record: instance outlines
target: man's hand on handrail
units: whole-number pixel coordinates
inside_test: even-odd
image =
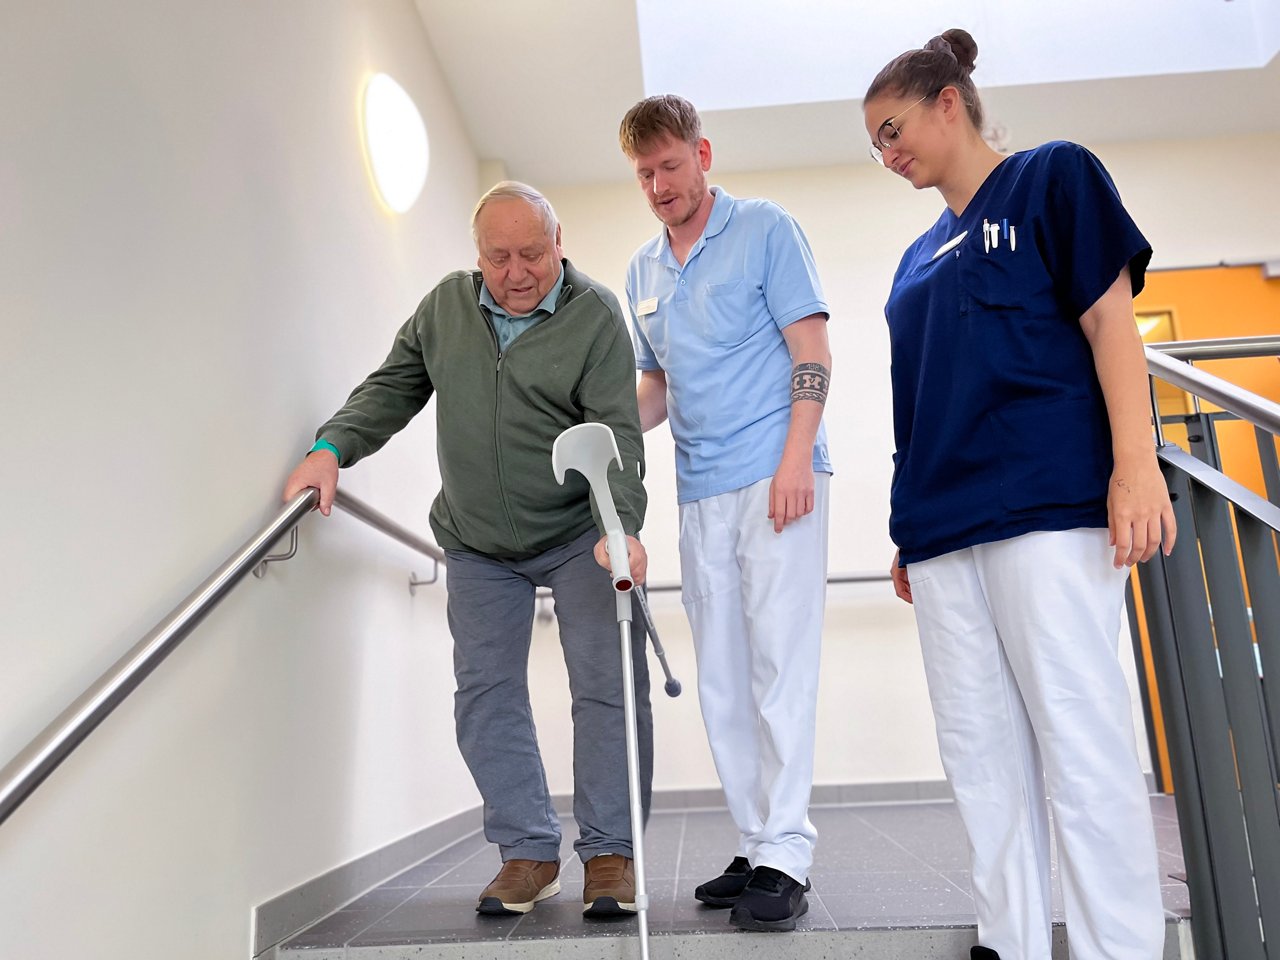
[[[310,452],[288,477],[284,489],[283,500],[287,502],[299,493],[310,487],[318,488],[320,495],[318,510],[326,517],[330,515],[337,485],[339,468],[336,456],[329,449]]]

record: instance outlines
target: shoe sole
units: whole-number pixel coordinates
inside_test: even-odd
[[[482,898],[476,908],[478,913],[488,916],[501,916],[522,915],[532,910],[535,904],[559,893],[561,888],[558,879],[542,890],[530,901],[518,903],[507,903],[496,897],[488,897]]]
[[[595,919],[635,916],[637,912],[636,903],[621,902],[612,897],[602,896],[583,906],[584,917]]]
[[[740,896],[728,897],[717,897],[701,894],[695,891],[694,898],[706,906],[717,909],[728,908],[735,906]]]
[[[798,919],[807,913],[809,908],[807,898],[801,898],[797,913],[789,917],[774,921],[758,920],[746,910],[735,909],[730,917],[730,924],[742,930],[766,932],[790,932],[795,930]]]

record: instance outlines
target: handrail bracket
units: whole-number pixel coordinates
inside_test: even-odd
[[[256,578],[261,579],[265,576],[268,564],[275,562],[282,562],[292,559],[297,553],[299,537],[298,528],[296,524],[291,530],[290,537],[290,545],[287,552],[265,556],[258,565],[253,568],[252,573]]]

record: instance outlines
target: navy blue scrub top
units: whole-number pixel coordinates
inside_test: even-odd
[[[1122,205],[1114,184],[1099,160],[1080,145],[1058,141],[1007,157],[987,178],[959,218],[948,209],[907,251],[896,273],[886,309],[891,341],[895,442],[890,531],[904,564],[1031,532],[1107,526],[1106,498],[1112,463],[1110,428],[1090,346],[1078,321],[1128,266],[1135,296],[1142,289],[1152,249]]]

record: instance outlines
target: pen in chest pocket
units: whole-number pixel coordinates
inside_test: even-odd
[[[1010,252],[1016,251],[1017,239],[1016,226],[1010,224],[1007,218],[1003,218],[996,222],[986,218],[983,222],[984,253],[990,253],[994,250],[998,249],[1002,238],[1006,241]]]

